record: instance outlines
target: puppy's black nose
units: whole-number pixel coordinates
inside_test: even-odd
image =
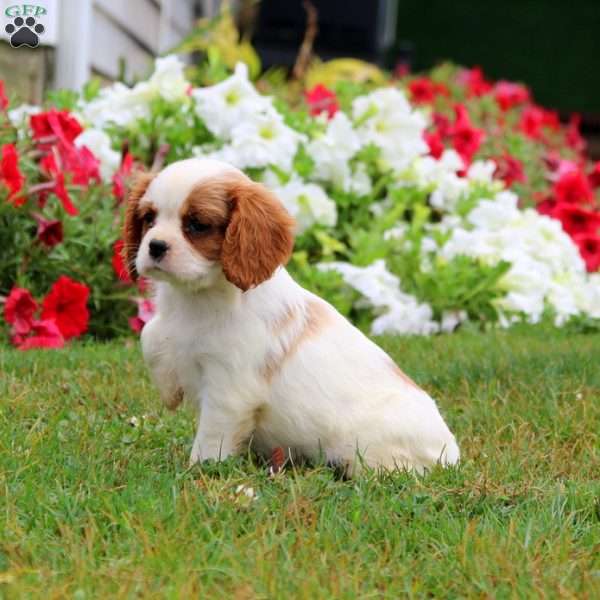
[[[168,250],[168,245],[165,241],[161,240],[154,239],[149,242],[149,253],[152,258],[156,260],[160,260]]]

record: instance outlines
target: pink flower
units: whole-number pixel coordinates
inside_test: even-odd
[[[594,272],[600,270],[600,236],[596,234],[587,234],[574,235],[573,239],[579,248],[582,257],[586,265],[588,272]]]
[[[549,111],[534,105],[532,105],[525,108],[521,116],[519,127],[522,132],[527,136],[533,139],[541,139],[542,135],[542,128],[546,127],[553,130],[557,130],[560,126],[558,115],[553,111]]]
[[[339,109],[339,105],[336,94],[321,84],[318,84],[305,93],[305,100],[309,107],[310,113],[311,115],[316,116],[322,112],[326,112],[329,119],[333,117]]]
[[[32,326],[35,314],[38,308],[37,304],[28,290],[23,288],[14,287],[6,299],[4,310],[4,317],[6,322],[12,326],[12,331],[17,335],[24,335],[28,333]]]
[[[571,116],[567,130],[566,139],[569,146],[575,151],[580,153],[584,151],[586,147],[586,143],[579,130],[581,121],[581,117],[578,113]]]
[[[65,345],[65,340],[56,323],[51,320],[42,320],[38,321],[34,321],[30,333],[34,334],[27,337],[20,336],[18,335],[14,336],[12,340],[19,350],[25,351],[25,350],[45,348],[61,348]]]
[[[591,171],[588,176],[590,184],[594,189],[600,187],[600,161],[597,161],[594,165]]]
[[[497,102],[502,110],[506,111],[514,107],[527,102],[530,100],[530,94],[527,88],[521,84],[505,81],[498,81],[494,87],[494,95]]]
[[[137,299],[136,302],[138,306],[138,315],[129,319],[130,328],[137,333],[141,332],[146,323],[147,323],[151,320],[155,313],[155,307],[152,301],[148,299]]]

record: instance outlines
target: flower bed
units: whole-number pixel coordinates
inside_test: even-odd
[[[127,180],[135,168],[197,155],[225,159],[272,188],[298,223],[296,249],[289,268],[300,282],[333,302],[339,310],[373,333],[427,334],[452,330],[466,321],[484,324],[553,319],[556,325],[600,319],[600,216],[596,191],[600,183],[600,166],[587,160],[576,117],[563,126],[555,114],[535,105],[526,87],[508,82],[489,83],[478,69],[459,69],[445,64],[426,77],[405,76],[377,88],[340,83],[332,90],[317,85],[298,104],[260,94],[249,79],[242,63],[230,77],[211,87],[193,88],[184,76],[183,65],[173,56],[158,60],[152,77],[130,88],[119,83],[101,90],[91,83],[80,96],[65,92],[52,94],[47,107],[10,106],[0,86],[0,234],[5,252],[0,259],[0,293],[5,295],[4,313],[8,338],[20,348],[61,345],[87,331],[105,337],[123,333],[128,327],[139,331],[153,312],[143,282],[131,283],[121,257],[120,225]]]

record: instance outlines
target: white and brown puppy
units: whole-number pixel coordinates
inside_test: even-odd
[[[131,192],[125,222],[127,258],[133,275],[142,275],[155,281],[157,315],[142,330],[143,354],[166,405],[176,407],[183,397],[198,408],[198,427],[190,458],[191,462],[228,457],[250,442],[257,451],[268,455],[275,447],[284,447],[294,454],[343,464],[351,474],[362,464],[377,467],[414,469],[420,471],[436,463],[456,464],[460,452],[434,401],[396,366],[390,357],[322,299],[299,286],[284,269],[293,247],[293,221],[275,196],[231,166],[214,160],[190,159],[172,164],[156,175],[140,177]]]

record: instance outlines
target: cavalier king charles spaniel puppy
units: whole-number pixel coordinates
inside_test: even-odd
[[[399,369],[390,357],[324,300],[299,286],[283,268],[292,253],[294,222],[275,195],[232,166],[215,160],[187,159],[172,164],[157,174],[141,174],[130,192],[125,223],[125,252],[131,275],[148,277],[154,283],[156,314],[143,328],[141,339],[145,361],[167,407],[174,408],[184,399],[198,409],[197,429],[189,463],[211,459],[223,459],[250,446],[259,453],[269,457],[274,448],[283,447],[290,456],[319,459],[341,466],[351,476],[363,467],[413,469],[419,472],[437,463],[454,464],[460,459],[458,446],[432,398]]]

